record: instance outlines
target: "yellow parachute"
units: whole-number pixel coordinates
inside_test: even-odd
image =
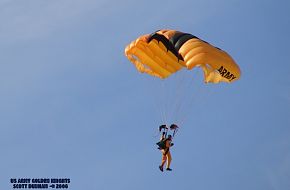
[[[193,35],[173,30],[160,30],[150,34],[144,35],[138,38],[127,46],[125,50],[125,54],[130,61],[134,64],[139,72],[144,73],[164,79],[183,68],[191,69],[198,66],[202,68],[204,72],[204,78],[205,82],[217,83],[222,82],[232,82],[240,78],[240,71],[239,67],[231,57],[231,56],[224,51],[216,47],[215,47]]]

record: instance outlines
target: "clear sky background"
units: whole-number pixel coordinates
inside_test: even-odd
[[[286,0],[181,0],[177,1],[97,0],[0,0],[0,189],[11,189],[10,178],[71,178],[70,189],[103,190],[132,189],[146,190],[150,189],[243,190],[289,190],[290,186],[290,39],[290,2]],[[184,101],[191,102],[181,115],[189,115],[183,120],[172,150],[172,173],[158,171],[161,156],[154,144],[158,141],[157,128],[163,120],[158,111],[162,90],[151,77],[139,73],[123,54],[125,46],[142,34],[150,33],[163,28],[175,29],[193,34],[228,52],[240,66],[242,73],[241,79],[231,84],[205,85],[201,69],[190,71],[193,77],[192,84],[183,90],[186,95]],[[173,120],[170,116],[166,122]]]

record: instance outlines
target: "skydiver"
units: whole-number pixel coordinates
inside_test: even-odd
[[[170,147],[173,146],[172,140],[172,136],[170,135],[169,134],[167,138],[166,139],[166,134],[167,133],[163,132],[160,139],[160,142],[164,142],[164,147],[162,148],[158,148],[161,150],[162,154],[162,161],[160,166],[159,167],[160,171],[163,172],[163,168],[165,163],[167,162],[166,166],[166,170],[168,171],[172,171],[172,169],[170,167],[171,161],[172,159],[170,151]]]

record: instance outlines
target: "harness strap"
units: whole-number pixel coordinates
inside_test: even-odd
[[[163,155],[167,155],[168,151],[169,153],[169,149],[168,147],[166,151],[165,151]]]

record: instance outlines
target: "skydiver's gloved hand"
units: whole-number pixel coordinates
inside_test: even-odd
[[[164,125],[160,125],[159,128],[160,133],[162,129],[166,129],[167,128],[166,125],[162,124]]]
[[[171,143],[170,146],[173,146],[174,144],[175,143]]]
[[[164,137],[165,133],[165,132],[163,132],[162,134]]]

